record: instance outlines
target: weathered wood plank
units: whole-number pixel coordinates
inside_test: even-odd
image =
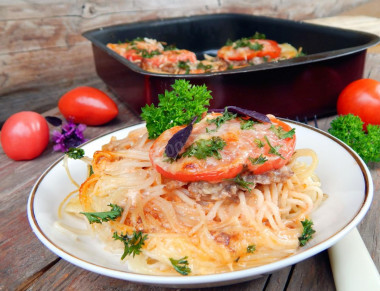
[[[41,276],[36,279],[31,285],[30,283],[28,290],[57,290],[57,286],[61,290],[83,290],[83,286],[86,286],[86,290],[107,290],[111,288],[114,290],[154,291],[165,291],[174,290],[172,288],[144,285],[108,277],[87,271],[74,266],[63,260],[61,260]],[[196,288],[191,290],[198,291],[248,291],[255,290],[260,291],[269,290],[265,288],[268,277],[267,275],[255,280],[233,285],[202,289]],[[176,290],[184,290],[186,289],[176,288]]]
[[[329,262],[327,251],[321,253],[297,264],[295,266],[287,288],[287,290],[304,290],[317,291],[322,290],[326,291],[335,290],[334,283]],[[309,270],[306,273],[305,270]]]
[[[48,147],[40,157],[30,161],[23,161],[15,162],[10,160],[4,153],[0,146],[0,177],[2,182],[0,184],[0,222],[0,251],[1,255],[0,266],[0,290],[13,290],[20,286],[27,286],[30,278],[35,279],[41,275],[40,271],[53,263],[58,257],[48,250],[37,238],[32,232],[27,219],[26,206],[30,190],[37,179],[47,167],[63,154],[52,151],[52,142]],[[85,137],[89,139],[93,138],[103,133],[112,131],[128,125],[132,125],[140,122],[140,119],[129,111],[125,106],[120,104],[119,109],[120,113],[116,119],[107,124],[107,126],[92,127],[88,127],[85,132]],[[46,115],[54,115],[62,118],[57,108],[46,112]]]

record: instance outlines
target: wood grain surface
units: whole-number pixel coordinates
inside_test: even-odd
[[[107,89],[104,84],[96,75],[93,65],[92,56],[86,53],[90,46],[76,36],[76,30],[71,27],[77,18],[86,23],[79,26],[85,29],[99,25],[98,17],[102,18],[102,24],[111,21],[111,13],[117,14],[117,22],[130,15],[123,1],[116,1],[109,7],[100,6],[101,1],[57,1],[52,1],[50,6],[43,9],[36,3],[42,1],[15,1],[13,6],[0,6],[0,22],[5,25],[0,27],[0,35],[17,33],[24,24],[33,37],[29,40],[27,34],[21,34],[23,43],[13,39],[9,49],[4,43],[0,43],[0,115],[25,108],[36,108],[45,115],[61,116],[56,106],[58,98],[69,89],[79,85],[90,85],[106,91],[118,104],[120,113],[116,119],[106,125],[97,127],[88,127],[85,133],[86,137],[90,139],[111,131],[141,122],[139,117],[133,114],[126,105],[120,103]],[[39,157],[31,161],[17,162],[11,160],[0,150],[0,290],[128,290],[139,291],[152,290],[161,291],[174,289],[142,285],[102,276],[79,268],[58,257],[44,246],[33,233],[28,223],[26,208],[29,193],[38,178],[62,154],[54,152],[50,143],[48,149]],[[335,290],[327,252],[323,252],[306,260],[255,280],[239,284],[217,288],[210,288],[202,290],[261,290],[265,291],[290,290]],[[358,227],[360,233],[378,269],[380,270],[380,190],[380,163],[369,165],[374,182],[375,193],[373,203],[368,213]],[[380,53],[376,51],[367,55],[365,77],[380,80]],[[318,120],[319,127],[324,130],[328,130],[331,117]],[[49,33],[41,35],[31,28],[43,25]],[[54,17],[70,20],[63,25],[59,24]],[[22,49],[26,42],[36,50]],[[154,14],[153,10],[143,12],[147,18]],[[49,45],[35,40],[37,38],[48,40]],[[206,5],[214,6],[214,1],[205,1]],[[132,1],[142,6],[146,1]],[[47,14],[51,14],[51,19],[42,20]],[[22,77],[16,77],[10,72],[17,72]],[[56,33],[53,27],[60,27],[57,31],[68,30]],[[177,7],[179,1],[174,1],[172,7]],[[73,55],[78,56],[73,66]],[[83,4],[80,8],[76,7],[79,2]],[[33,19],[37,15],[41,20]]]
[[[31,110],[43,113],[47,108],[43,103],[54,104],[60,95],[44,95],[45,90],[49,91],[52,86],[72,88],[79,82],[86,82],[96,76],[90,42],[81,36],[84,31],[106,26],[162,18],[167,18],[214,13],[242,13],[260,15],[299,20],[335,15],[356,5],[368,2],[368,0],[344,0],[338,1],[322,0],[300,5],[301,0],[258,0],[254,1],[238,0],[208,0],[174,1],[167,0],[155,1],[148,1],[120,0],[116,1],[96,0],[52,0],[42,1],[38,0],[22,1],[0,1],[0,69],[0,127],[11,114],[23,110]]]
[[[0,185],[0,249],[1,256],[0,265],[0,290],[165,290],[170,288],[164,288],[142,285],[102,276],[79,268],[61,259],[44,247],[32,232],[27,220],[26,207],[29,192],[37,179],[49,165],[62,155],[52,151],[52,144],[48,149],[39,157],[32,161],[18,162],[11,161],[1,150],[0,155],[0,175],[2,181]],[[249,282],[218,288],[218,290],[335,290],[327,253],[323,252],[312,258]],[[380,215],[378,211],[380,198],[380,165],[371,164],[370,168],[375,184],[375,197],[370,210],[358,228],[377,267],[380,268],[380,256],[379,252],[380,238],[380,224],[376,223],[380,220]],[[140,122],[139,117],[133,114],[125,105],[120,103],[115,99],[119,106],[120,113],[117,118],[105,126],[87,128],[86,133],[86,138],[92,138],[107,132]],[[367,59],[366,76],[371,78],[380,79],[378,68],[380,63],[380,56],[370,54]],[[327,131],[332,117],[319,120],[319,127]],[[107,91],[100,79],[94,78],[91,84]],[[44,113],[46,115],[60,116],[59,111],[55,108]],[[57,88],[55,94],[60,94],[64,89]],[[216,288],[211,288],[203,290],[216,290]]]

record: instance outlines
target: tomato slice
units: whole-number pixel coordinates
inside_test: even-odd
[[[203,120],[195,125],[191,134],[182,151],[182,152],[197,140],[204,139],[209,139],[213,136],[220,136],[226,142],[226,146],[220,151],[219,151],[221,158],[211,157],[204,159],[198,159],[194,156],[190,157],[182,157],[172,163],[168,162],[164,155],[165,148],[170,138],[178,131],[184,127],[182,126],[174,127],[166,131],[156,139],[150,151],[150,158],[157,171],[165,177],[185,182],[198,181],[204,181],[217,182],[225,179],[232,178],[242,171],[244,162],[243,158],[240,154],[239,148],[240,146],[239,142],[238,131],[228,131],[212,134],[206,133],[206,128],[210,127],[206,120]],[[233,129],[239,123],[231,124],[230,128]]]
[[[227,121],[217,127],[215,122],[210,121],[221,115],[217,113],[207,115],[202,121],[194,125],[192,132],[185,145],[179,154],[179,158],[173,161],[167,158],[164,153],[169,140],[174,134],[183,128],[183,126],[179,126],[169,129],[157,138],[150,150],[150,160],[157,171],[167,178],[187,182],[200,181],[219,182],[225,179],[230,179],[235,177],[246,168],[255,174],[259,174],[271,170],[280,168],[288,162],[294,152],[295,142],[295,135],[288,138],[282,138],[278,137],[278,131],[285,133],[291,130],[290,126],[270,115],[271,123],[256,123],[250,129],[242,128],[242,123],[247,122],[237,117]],[[225,146],[218,152],[220,157],[214,156],[210,156],[206,158],[199,158],[183,155],[191,146],[202,140],[209,140],[213,138],[220,138],[225,142]],[[256,163],[252,162],[259,158],[265,158],[265,162]],[[271,147],[277,151],[272,154]]]
[[[197,60],[196,56],[193,52],[186,50],[183,49],[179,50],[173,50],[165,51],[158,55],[149,58],[145,58],[143,61],[142,67],[147,69],[154,68],[159,68],[166,65],[176,65],[180,62],[188,62],[195,63]]]
[[[272,40],[253,39],[249,41],[253,44],[257,43],[263,46],[260,50],[255,50],[248,47],[241,47],[235,48],[232,46],[225,46],[220,49],[217,54],[219,58],[223,59],[227,61],[245,61],[253,59],[255,57],[268,57],[272,59],[279,57],[281,53],[281,48],[276,42]]]
[[[296,136],[285,138],[280,138],[276,135],[276,131],[272,129],[268,131],[269,130],[262,131],[262,135],[258,137],[258,140],[251,141],[252,146],[255,150],[251,151],[248,158],[247,165],[248,169],[255,174],[261,174],[271,170],[275,170],[280,168],[287,164],[295,150]],[[292,128],[287,124],[279,120],[272,115],[268,115],[274,127],[278,130],[283,130],[283,132],[289,132]],[[259,163],[257,162],[260,157],[267,160],[263,163]],[[272,148],[276,149],[276,155],[273,151]]]

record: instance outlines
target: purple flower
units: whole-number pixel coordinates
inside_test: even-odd
[[[84,138],[83,132],[86,128],[86,125],[82,124],[77,125],[71,121],[67,121],[69,122],[63,124],[61,128],[61,132],[54,130],[52,134],[52,140],[56,143],[53,147],[54,151],[68,152],[69,148],[73,148],[78,146],[84,142],[88,140]]]

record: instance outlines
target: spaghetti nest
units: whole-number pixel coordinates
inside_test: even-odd
[[[226,196],[216,200],[190,196],[188,184],[165,179],[153,168],[149,158],[149,150],[153,142],[149,140],[145,127],[132,132],[124,139],[118,140],[114,138],[99,151],[94,154],[92,163],[93,173],[79,188],[79,200],[82,211],[89,212],[99,212],[109,210],[108,204],[117,204],[123,208],[121,216],[114,221],[100,224],[91,224],[92,232],[100,238],[112,249],[117,252],[123,253],[123,243],[112,238],[114,232],[132,234],[133,231],[140,231],[148,235],[139,255],[126,257],[130,269],[139,273],[154,274],[178,275],[170,260],[186,257],[192,275],[210,274],[218,273],[266,264],[294,254],[299,246],[299,239],[303,230],[302,223],[323,200],[323,195],[318,178],[313,174],[318,161],[316,154],[312,150],[304,149],[295,152],[288,166],[294,174],[284,182],[265,185],[255,184],[250,190],[240,189],[232,196]],[[309,156],[310,163],[300,162],[298,158]]]

